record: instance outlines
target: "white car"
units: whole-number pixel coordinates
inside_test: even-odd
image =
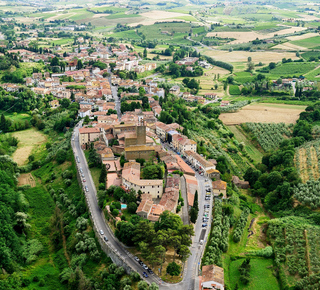
[[[104,233],[101,229],[100,231],[100,234],[103,235],[104,235]]]

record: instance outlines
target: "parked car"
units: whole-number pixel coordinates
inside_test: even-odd
[[[207,227],[207,223],[203,223],[205,224],[202,224],[202,227]]]
[[[108,239],[105,235],[104,238],[105,242],[108,242]]]
[[[136,260],[139,264],[140,260],[139,258],[135,256],[134,258],[135,262]]]
[[[141,266],[146,270],[148,270],[148,267],[144,264]]]
[[[141,261],[139,261],[139,264],[142,266],[145,264]]]
[[[84,180],[83,178],[83,182],[86,182],[85,178]]]
[[[148,278],[148,274],[145,272],[143,272],[143,276],[146,278]]]
[[[101,235],[105,235],[104,234],[103,230],[101,230],[99,231]]]
[[[152,270],[150,268],[147,270],[149,274],[154,274]]]

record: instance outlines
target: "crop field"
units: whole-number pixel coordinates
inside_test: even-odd
[[[299,40],[291,41],[292,44],[300,46],[307,48],[312,49],[320,48],[320,36],[315,36],[308,38]]]
[[[303,63],[285,63],[278,66],[270,71],[270,74],[276,77],[277,76],[291,76],[295,75],[298,76],[303,75],[311,71],[316,68],[319,64],[318,64],[314,62],[307,62]]]
[[[229,125],[236,125],[248,122],[259,123],[272,123],[270,122],[278,123],[282,122],[288,124],[295,123],[298,118],[300,113],[305,110],[305,106],[299,106],[275,104],[264,104],[254,103],[244,107],[236,113],[224,113],[219,116],[219,118],[224,124]]]
[[[231,32],[210,32],[206,35],[209,36],[216,36],[224,38],[234,38],[235,40],[229,43],[232,44],[246,43],[257,39],[266,39],[274,37],[275,34],[280,35],[290,34],[301,31],[305,30],[307,28],[299,27],[289,27],[291,28],[286,28],[276,32],[263,34],[255,31],[243,32],[239,32],[235,31]]]
[[[204,54],[212,57],[216,60],[225,61],[232,63],[237,62],[237,63],[242,62],[247,62],[248,57],[251,57],[253,62],[257,63],[261,62],[267,64],[271,62],[278,62],[285,58],[290,58],[293,60],[297,59],[295,52],[285,52],[263,51],[257,51],[253,52],[245,51],[231,51],[233,52],[215,50],[203,49],[205,50],[200,50],[202,54]]]
[[[137,21],[134,25],[142,24],[143,25],[151,25],[155,23],[156,22],[166,21],[170,21],[174,20],[183,21],[186,16],[186,15],[182,13],[172,12],[158,10],[152,10],[154,11],[150,11],[143,13],[139,14],[145,19]],[[185,21],[189,21],[191,20],[187,20]]]
[[[248,285],[244,285],[241,283],[239,283],[240,273],[238,269],[241,264],[245,259],[240,259],[230,262],[230,280],[232,289],[236,289],[236,285],[238,282],[238,289],[263,290],[276,290],[281,288],[276,278],[273,274],[273,259],[264,259],[254,258],[256,259],[251,259],[250,263],[251,267],[250,274],[250,281]]]
[[[34,128],[31,128],[31,129],[15,132],[11,135],[19,139],[18,147],[16,151],[15,151],[13,155],[13,159],[18,165],[22,165],[25,164],[28,159],[29,155],[39,146],[45,142],[46,138],[42,133]]]
[[[291,132],[288,126],[284,123],[246,123],[241,125],[253,134],[254,138],[258,141],[263,150],[268,151],[276,149],[283,140],[287,137],[291,137]]]
[[[298,172],[303,182],[307,182],[309,180],[316,180],[320,178],[320,141],[316,140],[317,141],[308,142],[300,147],[296,148],[295,153],[295,164]]]
[[[230,85],[229,88],[229,94],[232,95],[240,95],[241,93],[238,85]]]
[[[295,36],[290,36],[286,38],[291,41],[295,41],[307,39],[312,37],[319,36],[319,34],[317,33],[308,33],[304,34]]]
[[[320,262],[319,257],[320,252],[319,241],[320,228],[317,226],[312,226],[308,225],[308,221],[298,217],[288,217],[269,221],[268,234],[275,253],[275,263],[280,266],[280,272],[285,274],[283,283],[287,286],[293,286],[298,280],[311,274],[318,274]]]

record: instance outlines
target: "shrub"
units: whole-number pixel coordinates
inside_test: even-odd
[[[113,209],[112,212],[112,214],[114,217],[118,216],[119,212],[117,209]]]
[[[166,272],[172,276],[179,276],[181,271],[181,266],[177,264],[174,262],[170,263],[169,263],[167,267]]]

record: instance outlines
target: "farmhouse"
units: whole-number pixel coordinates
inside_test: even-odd
[[[227,183],[221,180],[217,180],[217,181],[212,182],[212,190],[215,197],[217,197],[221,195],[222,193],[223,197],[224,198],[228,197],[226,195]]]

